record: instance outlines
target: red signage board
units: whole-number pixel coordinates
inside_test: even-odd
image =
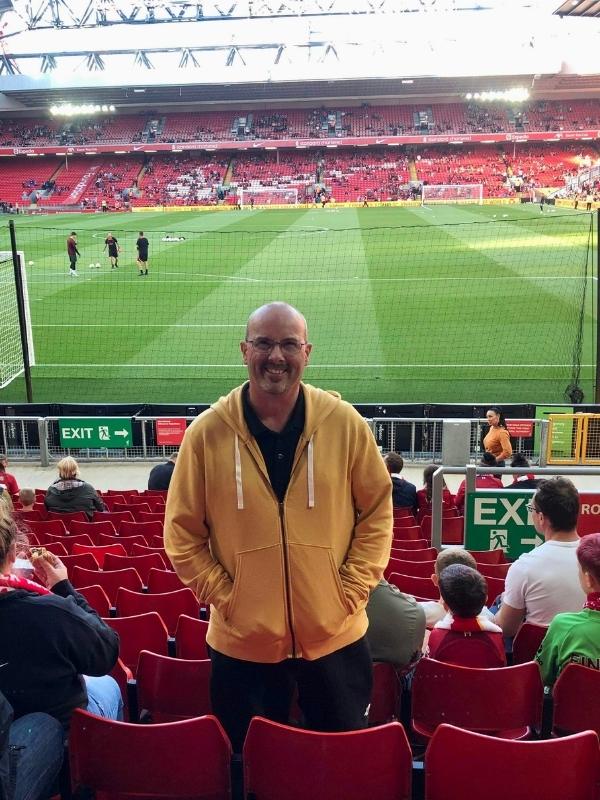
[[[591,533],[600,533],[600,493],[594,492],[580,492],[580,512],[577,529],[579,534],[583,535]]]
[[[163,418],[156,420],[155,426],[156,436],[156,443],[159,445],[179,445],[182,441],[187,427],[185,418]]]
[[[512,419],[510,420],[506,420],[507,429],[511,437],[516,438],[527,438],[533,436],[533,420],[518,420]]]

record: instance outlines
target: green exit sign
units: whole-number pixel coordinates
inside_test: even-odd
[[[471,550],[489,550],[500,549],[504,550],[509,559],[514,559],[544,543],[544,537],[535,530],[527,506],[534,494],[534,490],[485,490],[474,491],[467,497],[465,547]]]
[[[132,427],[130,418],[95,418],[87,419],[63,418],[58,420],[61,446],[67,448],[121,449],[132,446]]]

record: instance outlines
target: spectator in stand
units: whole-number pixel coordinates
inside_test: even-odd
[[[506,666],[506,659],[502,631],[487,615],[482,614],[487,595],[487,581],[477,570],[463,564],[453,564],[444,568],[439,577],[439,588],[442,601],[448,612],[444,618],[435,624],[428,641],[428,656],[434,659],[463,666],[484,668],[501,667]]]
[[[594,669],[600,669],[600,533],[585,535],[579,542],[576,552],[578,564],[579,580],[586,597],[583,609],[578,612],[557,614],[552,621],[536,657],[540,667],[545,685],[552,686],[560,673],[569,663],[575,663]]]
[[[30,488],[23,488],[19,490],[18,498],[21,505],[21,511],[32,511],[35,500],[35,491]]]
[[[414,514],[416,514],[417,508],[417,493],[415,485],[402,478],[400,474],[403,468],[404,464],[403,458],[399,453],[391,452],[384,457],[384,462],[392,480],[392,496],[393,506],[400,508],[406,507],[411,508]]]
[[[40,713],[28,714],[13,722],[13,709],[0,691],[0,800],[44,800],[52,795],[54,786],[62,765],[64,753],[64,732],[59,722],[47,714]]]
[[[67,513],[79,511],[84,511],[91,520],[95,510],[105,512],[106,508],[93,486],[80,479],[78,465],[75,459],[69,456],[60,460],[57,465],[59,477],[48,489],[45,496],[44,502],[48,511]]]
[[[425,467],[423,474],[424,485],[422,489],[417,490],[417,500],[418,510],[421,516],[432,515],[432,485],[433,475],[438,468],[438,465],[432,464]],[[454,507],[454,500],[453,496],[443,480],[443,493],[442,498],[444,507]]]
[[[492,474],[482,474],[476,476],[476,488],[483,488],[488,489],[499,488],[503,488],[503,484],[499,477]],[[466,480],[463,480],[460,485],[455,498],[455,504],[460,513],[463,514],[464,510],[466,486]],[[495,458],[490,452],[484,452],[480,461],[480,466],[487,467],[496,467],[497,463]]]
[[[18,484],[14,476],[7,472],[8,460],[7,456],[4,454],[0,454],[0,485],[4,486],[6,490],[11,497],[18,494],[19,488]]]
[[[439,588],[439,578],[444,569],[453,564],[460,564],[477,570],[477,564],[475,559],[471,553],[461,547],[447,547],[439,552],[435,562],[434,573],[430,576],[434,585]],[[446,610],[442,600],[436,600],[422,601],[418,604],[423,608],[425,614],[427,627],[432,628],[435,624],[443,619],[446,614]],[[493,616],[485,606],[481,612],[491,618]]]
[[[15,572],[18,532],[15,522],[9,514],[0,510],[0,636],[3,665],[0,671],[0,690],[12,706],[16,717],[36,712],[47,713],[54,717],[68,730],[71,712],[79,706],[101,716],[117,719],[122,716],[122,701],[118,685],[108,674],[117,661],[119,650],[119,636],[106,625],[68,581],[67,570],[58,557],[46,551],[31,554],[36,580],[19,577]]]
[[[519,557],[508,570],[501,606],[496,615],[496,621],[507,637],[514,636],[523,621],[547,627],[558,613],[578,611],[585,601],[585,595],[579,581],[576,554],[579,538],[576,527],[579,513],[579,495],[573,483],[567,479],[559,477],[551,480],[541,480],[537,490],[528,507],[536,532],[544,537],[544,543]]]
[[[425,611],[414,598],[404,593],[383,578],[371,593],[366,609],[369,624],[367,635],[373,661],[392,663],[398,670],[410,667],[420,656],[425,632]]]
[[[536,479],[534,473],[528,473],[524,475],[513,475],[513,483],[504,488],[521,490],[522,489],[536,489],[540,483],[540,479]],[[511,462],[511,467],[516,468],[525,468],[530,467],[530,463],[526,457],[521,453],[515,453]]]
[[[505,459],[512,457],[512,447],[505,419],[501,409],[497,406],[493,406],[486,412],[486,417],[489,427],[488,431],[483,439],[483,446],[486,451],[492,454],[496,458],[497,466],[501,467],[505,466]]]
[[[148,478],[148,490],[168,490],[175,465],[177,459],[178,451],[172,453],[168,461],[153,467]]]

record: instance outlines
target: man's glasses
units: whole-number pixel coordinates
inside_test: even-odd
[[[540,513],[539,509],[534,506],[532,503],[526,505],[527,510],[531,513],[533,512],[538,513]]]
[[[258,337],[253,339],[246,339],[247,343],[252,345],[255,350],[261,353],[271,353],[277,345],[280,349],[284,354],[291,355],[298,354],[307,343],[294,339],[274,340],[264,337]]]

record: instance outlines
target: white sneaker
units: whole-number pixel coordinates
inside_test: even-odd
[[[70,275],[73,277],[78,277],[78,272],[75,270],[70,270]]]

